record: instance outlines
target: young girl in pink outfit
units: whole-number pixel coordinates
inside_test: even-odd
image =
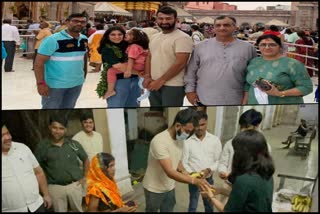
[[[131,75],[133,69],[139,72],[139,76],[143,74],[145,62],[146,58],[148,54],[148,48],[149,40],[147,34],[145,33],[141,30],[134,28],[128,31],[125,36],[124,40],[128,42],[129,44],[128,48],[126,50],[128,57],[127,69],[124,73],[124,77],[128,79]],[[117,80],[116,75],[123,72],[111,67],[107,72],[107,76],[108,88],[106,93],[103,98],[106,99],[116,94],[115,87],[116,82]]]

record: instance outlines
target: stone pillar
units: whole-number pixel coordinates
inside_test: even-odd
[[[57,2],[50,2],[49,7],[48,5],[47,19],[51,21],[57,21],[56,10],[57,12]]]
[[[275,106],[273,105],[267,105],[265,111],[265,115],[264,115],[262,124],[263,126],[263,130],[264,130],[268,129],[267,130],[272,128],[272,119],[274,114],[275,108]]]
[[[77,2],[72,2],[71,5],[71,14],[76,13],[80,12],[79,11],[79,3]]]
[[[226,107],[223,106],[217,106],[216,109],[216,113],[215,130],[214,135],[215,135],[221,139],[223,123],[224,108]],[[221,142],[224,143],[226,142]]]
[[[138,109],[128,109],[127,112],[127,122],[128,140],[134,140],[138,138],[138,120],[143,118],[138,118]]]
[[[225,108],[224,106],[224,111],[223,115],[221,132],[220,141],[224,143],[233,137],[238,121],[236,121],[239,110],[238,106],[226,106]]]
[[[110,137],[108,125],[109,126],[107,119],[107,112],[104,110],[106,109],[93,109],[93,114],[95,125],[95,130],[101,134],[103,139],[103,152],[111,153],[110,142],[109,135]]]
[[[4,4],[4,8],[2,10],[4,11],[3,15],[2,13],[3,19],[12,19],[13,15],[13,14],[9,8],[14,5],[14,2],[3,2]]]
[[[122,195],[133,191],[131,183],[131,176],[128,169],[128,159],[127,150],[125,125],[124,114],[124,109],[106,109],[107,115],[107,119],[108,129],[110,144],[111,154],[115,157],[116,169],[115,179],[116,179],[118,187]]]
[[[298,8],[296,20],[296,24],[295,25],[300,27],[304,29],[316,29],[316,21],[318,17],[318,3],[316,2],[299,2],[299,3],[297,6]]]

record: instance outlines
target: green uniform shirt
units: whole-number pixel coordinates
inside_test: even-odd
[[[48,139],[43,140],[38,144],[34,153],[40,165],[44,171],[46,175],[48,184],[66,185],[79,180],[84,177],[83,171],[80,167],[79,158],[83,163],[88,157],[81,144],[76,141],[64,138],[64,143],[61,147],[55,145]]]
[[[225,212],[272,212],[272,206],[273,184],[273,179],[266,180],[256,174],[249,174],[247,173],[237,177],[233,185],[232,186],[232,190],[230,194],[229,199],[224,209]]]
[[[262,78],[271,81],[278,89],[280,91],[296,88],[302,92],[304,96],[311,93],[313,91],[313,87],[312,82],[308,73],[304,65],[300,62],[294,59],[286,57],[282,57],[278,59],[274,60],[265,60],[261,57],[258,57],[251,60],[247,68],[246,80],[245,91],[248,91],[248,104],[259,104],[255,97],[253,84],[257,79]],[[268,96],[268,104],[295,104],[304,103],[302,96],[292,96],[284,97],[272,96]]]

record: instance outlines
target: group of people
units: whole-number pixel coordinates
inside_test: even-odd
[[[172,125],[166,130],[156,135],[151,141],[148,159],[148,166],[144,177],[143,184],[145,194],[146,212],[172,212],[176,203],[175,196],[175,181],[189,184],[189,212],[195,212],[197,208],[199,196],[201,192],[206,213],[207,212],[213,212],[215,206],[218,211],[240,211],[272,212],[271,208],[273,189],[273,181],[272,176],[275,169],[270,153],[271,149],[262,133],[258,131],[262,118],[261,113],[251,109],[243,113],[239,118],[240,132],[234,138],[226,143],[223,148],[219,139],[207,131],[207,121],[208,117],[206,113],[202,111],[198,112],[189,108],[178,112]],[[213,173],[218,173],[220,178],[225,181],[225,187],[216,187],[212,177]],[[219,194],[223,194],[227,200],[222,201],[215,197]],[[193,176],[194,173],[198,173],[197,177]]]
[[[74,135],[72,139],[66,136],[67,126],[67,119],[60,115],[51,115],[49,123],[49,137],[42,140],[36,146],[34,153],[23,143],[13,142],[9,131],[4,122],[2,126],[2,212],[44,212],[48,211],[61,212],[73,211],[78,212],[83,212],[83,196],[86,204],[86,211],[108,211],[131,212],[138,208],[134,202],[124,202],[114,179],[115,173],[115,158],[110,154],[103,152],[103,140],[101,134],[94,130],[94,123],[92,115],[86,113],[81,116],[80,120],[83,130]]]
[[[259,128],[262,118],[261,113],[251,109],[243,113],[239,118],[240,132],[222,148],[220,139],[207,131],[208,115],[203,111],[199,111],[190,108],[178,111],[172,125],[167,129],[154,136],[151,140],[147,167],[143,182],[146,212],[172,212],[176,203],[175,196],[175,189],[176,181],[188,184],[190,196],[189,207],[189,212],[196,212],[199,195],[202,195],[206,211],[212,212],[215,206],[218,211],[271,211],[274,166],[270,154],[271,150]],[[115,174],[115,157],[103,151],[102,135],[94,131],[94,121],[92,115],[86,113],[81,116],[80,121],[83,129],[71,138],[66,136],[67,126],[67,119],[61,115],[51,115],[49,121],[49,137],[41,140],[36,146],[33,154],[25,144],[13,142],[9,131],[4,121],[2,125],[2,181],[3,187],[2,198],[2,211],[31,212],[43,212],[50,208],[57,212],[78,211],[101,211],[132,212],[136,210],[138,205],[133,201],[124,201],[114,178]],[[218,173],[220,178],[226,182],[224,187],[214,186],[213,173]],[[219,194],[226,195],[227,203],[215,197]],[[197,177],[192,175],[198,173]],[[83,207],[83,203],[83,196],[85,203]]]
[[[117,25],[110,27],[106,30],[101,26],[97,25],[97,31],[88,38],[81,33],[87,24],[86,17],[82,14],[72,14],[65,21],[66,29],[45,38],[37,50],[34,67],[38,92],[42,97],[42,109],[74,108],[87,74],[87,60],[90,55],[90,61],[94,66],[94,72],[99,72],[102,68],[101,77],[96,89],[98,97],[105,99],[108,107],[140,107],[139,99],[144,91],[148,95],[149,102],[151,107],[168,106],[182,106],[185,96],[192,105],[222,105],[303,103],[303,97],[313,91],[313,87],[310,77],[303,63],[284,55],[283,44],[280,37],[272,33],[263,34],[257,38],[256,43],[262,56],[258,58],[255,47],[249,43],[238,39],[233,35],[237,28],[236,18],[226,16],[220,16],[215,19],[214,28],[215,38],[205,39],[199,30],[199,26],[192,26],[190,36],[177,28],[177,11],[165,5],[156,12],[156,23],[161,32],[154,27],[149,27],[148,31],[135,28],[125,31],[123,26]]]

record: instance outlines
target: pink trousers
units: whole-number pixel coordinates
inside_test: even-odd
[[[123,72],[114,68],[109,68],[107,72],[107,82],[110,83],[115,83],[117,79],[116,75],[122,73],[123,73]],[[140,64],[134,64],[133,69],[139,71],[143,71],[144,69],[144,65]]]

